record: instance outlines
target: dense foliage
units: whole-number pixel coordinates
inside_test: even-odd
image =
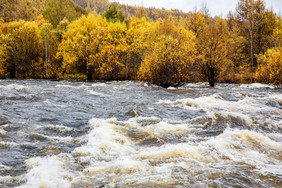
[[[34,78],[118,80],[141,80],[167,87],[173,85],[178,85],[184,82],[207,81],[212,86],[217,82],[251,82],[255,81],[274,84],[278,87],[282,82],[281,73],[282,67],[281,53],[282,31],[282,18],[266,8],[263,0],[239,0],[235,13],[230,12],[226,19],[218,17],[213,18],[209,14],[208,8],[204,5],[201,10],[184,13],[178,10],[167,10],[151,8],[132,7],[109,2],[105,0],[1,0],[0,5],[0,78]]]

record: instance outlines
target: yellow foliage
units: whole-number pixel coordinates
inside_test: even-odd
[[[226,21],[220,18],[217,18],[215,23],[206,27],[200,35],[198,39],[198,43],[197,45],[198,51],[200,55],[197,63],[199,74],[202,78],[203,81],[208,81],[211,87],[213,87],[219,76],[221,71],[230,63],[227,57],[228,51],[227,52],[228,40],[228,36],[229,34],[227,28]]]
[[[90,13],[87,17],[83,16],[78,20],[69,25],[68,29],[64,36],[59,48],[58,56],[61,56],[63,60],[63,69],[68,73],[75,73],[73,74],[81,73],[86,75],[88,79],[125,79],[122,75],[124,64],[124,54],[127,50],[126,35],[127,28],[125,24],[120,22],[112,23],[108,23],[105,19],[100,16],[96,17]]]
[[[89,14],[87,17],[83,16],[69,25],[68,29],[65,33],[62,41],[60,44],[57,56],[59,58],[61,57],[63,60],[62,68],[64,69],[66,73],[81,73],[85,75],[90,79],[92,79],[93,71],[93,67],[90,66],[90,62],[89,57],[96,52],[91,50],[93,50],[91,46],[93,41],[95,42],[96,38],[91,32],[96,30],[100,28],[107,27],[108,25],[107,21],[100,16],[96,17],[92,14]]]
[[[257,70],[255,76],[256,81],[265,83],[269,83],[277,86],[281,86],[282,82],[282,47],[278,48],[268,49],[266,53],[264,54],[259,55],[258,59],[259,65]]]
[[[139,79],[163,86],[164,87],[168,87],[172,85],[177,85],[183,82],[189,81],[192,71],[191,71],[194,61],[196,52],[194,43],[190,41],[181,41],[169,35],[162,35],[157,38],[157,40],[152,48],[152,51],[148,53],[141,65],[138,74]]]

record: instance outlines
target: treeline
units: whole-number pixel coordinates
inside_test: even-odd
[[[229,13],[226,19],[210,16],[207,6],[203,5],[202,9],[187,13],[175,10],[169,11],[126,6],[102,0],[14,0],[2,0],[0,4],[0,78],[36,78],[59,79],[120,80],[141,80],[166,87],[187,82],[208,81],[210,86],[214,86],[215,82],[228,82],[232,83],[255,82],[269,83],[279,86],[282,82],[282,19],[271,10],[266,9],[263,0],[239,0],[235,13]],[[154,20],[150,12],[162,13]]]

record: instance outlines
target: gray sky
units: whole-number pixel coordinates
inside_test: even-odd
[[[203,4],[204,0],[110,0],[110,2],[115,1],[125,4],[136,6],[153,7],[160,8],[164,8],[169,10],[172,9],[178,9],[186,12],[193,10],[196,6],[199,10],[202,6],[202,2]],[[208,7],[212,16],[221,16],[225,17],[229,11],[230,10],[234,11],[237,4],[238,0],[206,0],[207,4]],[[266,4],[267,9],[268,8],[272,7],[274,11],[274,12],[278,13],[282,11],[282,0],[264,0]]]

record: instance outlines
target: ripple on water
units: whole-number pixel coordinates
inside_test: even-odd
[[[281,185],[282,158],[281,113],[281,90],[258,84],[246,85],[219,84],[216,88],[209,88],[206,83],[188,84],[178,88],[165,89],[142,83],[128,82],[58,82],[27,80],[20,81],[12,80],[3,80],[0,87],[0,150],[0,187],[100,187],[105,186],[109,187],[114,180],[116,187],[265,187],[277,187]]]
[[[91,128],[88,134],[84,138],[87,143],[77,148],[69,155],[61,154],[55,157],[37,158],[28,161],[31,170],[26,177],[28,181],[23,187],[44,185],[43,184],[56,186],[56,182],[50,183],[51,179],[60,182],[67,186],[82,185],[98,185],[109,184],[115,177],[117,186],[145,186],[178,185],[180,181],[182,186],[196,185],[207,186],[222,186],[231,181],[233,185],[242,186],[252,186],[260,183],[256,181],[255,177],[262,177],[261,172],[266,175],[273,177],[279,176],[281,168],[281,143],[271,139],[266,135],[249,130],[243,130],[227,128],[217,136],[208,138],[204,140],[195,142],[193,139],[189,140],[194,131],[202,128],[183,122],[174,122],[166,121],[156,118],[145,118],[140,117],[130,119],[127,121],[119,121],[115,119],[94,119],[90,120],[89,125]],[[40,171],[51,165],[54,167],[47,176]],[[162,144],[157,145],[149,143],[143,144],[148,138],[152,142],[159,142],[163,140]],[[173,138],[177,138],[188,137],[182,142],[172,142]],[[40,177],[38,181],[34,179],[35,174]]]

